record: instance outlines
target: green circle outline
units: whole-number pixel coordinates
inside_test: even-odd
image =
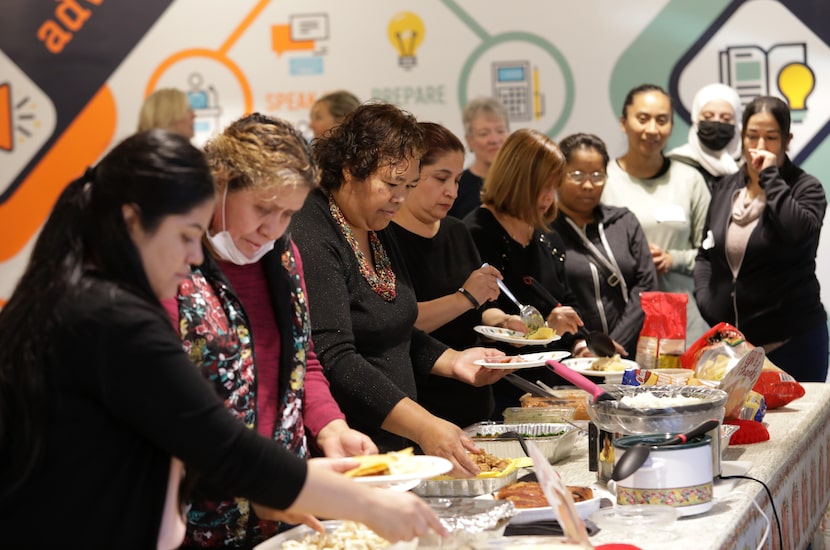
[[[565,84],[565,101],[562,113],[553,125],[545,133],[552,138],[563,128],[570,116],[574,100],[574,82],[572,73],[566,59],[558,49],[549,42],[538,36],[527,32],[516,31],[495,35],[483,41],[470,55],[464,64],[460,76],[458,97],[461,110],[467,102],[467,85],[473,66],[484,53],[485,51],[502,43],[512,41],[519,41],[528,42],[537,46],[548,53],[558,64],[562,72]]]

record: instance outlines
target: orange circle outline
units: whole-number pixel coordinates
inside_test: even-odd
[[[163,61],[157,68],[152,75],[145,90],[145,97],[154,91],[157,84],[163,73],[165,72],[173,65],[184,59],[191,57],[204,57],[218,62],[227,68],[237,79],[243,93],[246,113],[252,112],[253,108],[253,95],[249,84],[244,74],[236,63],[222,53],[202,48],[197,48],[179,51]]]

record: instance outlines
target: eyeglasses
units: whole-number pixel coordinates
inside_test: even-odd
[[[579,171],[574,171],[566,173],[567,178],[572,182],[578,185],[582,185],[586,180],[590,179],[591,184],[595,186],[603,186],[607,178],[607,174],[603,172],[597,171],[590,173]]]

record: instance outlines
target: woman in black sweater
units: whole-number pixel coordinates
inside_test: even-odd
[[[825,310],[820,301],[819,284],[816,275],[816,253],[826,206],[825,192],[820,182],[792,163],[785,153],[791,139],[789,107],[782,100],[770,96],[755,98],[744,110],[742,135],[745,164],[741,171],[723,178],[714,190],[705,228],[705,237],[697,257],[694,273],[695,296],[704,319],[711,324],[725,321],[735,325],[752,344],[764,347],[770,360],[800,381],[825,381],[828,373],[828,333]]]
[[[132,136],[113,149],[97,167],[69,185],[60,196],[35,245],[29,265],[0,317],[0,546],[12,548],[52,548],[70,546],[129,549],[179,547],[185,530],[179,495],[184,467],[213,488],[251,499],[260,517],[320,525],[310,514],[362,520],[391,540],[408,539],[443,527],[426,504],[411,495],[369,489],[330,471],[332,464],[302,461],[277,443],[261,437],[234,418],[188,358],[159,300],[173,296],[192,265],[202,263],[201,238],[214,210],[214,186],[206,160],[185,138],[160,129]],[[44,530],[43,510],[53,510]],[[349,459],[339,469],[357,465]]]

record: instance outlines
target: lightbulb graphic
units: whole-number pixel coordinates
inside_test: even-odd
[[[413,67],[416,63],[416,51],[424,39],[425,29],[423,22],[417,15],[411,12],[400,12],[393,17],[390,21],[387,29],[389,41],[395,48],[399,55],[399,65],[407,70]]]
[[[804,63],[797,62],[786,65],[780,72],[778,78],[778,88],[788,101],[790,108],[793,122],[803,122],[807,112],[806,100],[813,90],[815,85],[815,76],[811,69]]]

